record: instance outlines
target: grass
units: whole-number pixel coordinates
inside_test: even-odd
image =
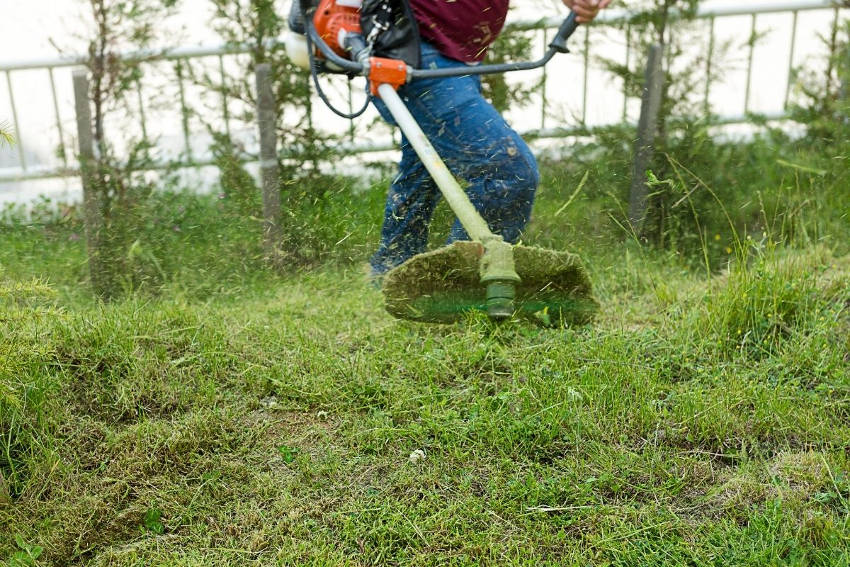
[[[592,326],[551,331],[522,324],[494,326],[477,316],[452,326],[418,325],[391,319],[382,311],[380,293],[366,283],[359,268],[376,236],[381,188],[360,194],[365,206],[352,209],[343,179],[331,183],[330,194],[305,222],[327,232],[312,236],[306,270],[280,275],[263,269],[252,222],[228,210],[227,199],[163,196],[153,204],[134,256],[140,276],[129,280],[126,299],[99,305],[87,293],[84,254],[75,219],[7,223],[0,252],[0,473],[0,559],[11,565],[481,565],[850,565],[850,268],[840,210],[847,197],[830,191],[847,174],[835,163],[827,174],[776,169],[779,181],[762,205],[730,206],[737,245],[727,227],[719,245],[713,238],[727,221],[703,222],[709,256],[673,246],[652,247],[624,239],[617,222],[618,199],[606,187],[618,168],[577,163],[566,169],[548,168],[529,242],[578,251],[588,260],[602,312]],[[812,179],[821,184],[800,212],[765,204],[780,194],[805,194]],[[588,168],[592,171],[580,194],[574,192]],[[448,220],[438,215],[435,240]]]

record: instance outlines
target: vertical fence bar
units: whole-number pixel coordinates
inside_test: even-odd
[[[218,59],[219,69],[221,84],[221,90],[223,115],[225,130],[228,139],[231,139],[230,126],[230,122],[228,106],[227,88],[226,81],[226,77],[223,60],[223,56],[219,54]]]
[[[256,67],[256,93],[258,126],[260,138],[260,169],[262,181],[263,215],[263,241],[267,256],[274,264],[277,260],[277,248],[280,242],[281,200],[277,150],[276,119],[276,111],[271,74],[271,64],[263,63]]]
[[[547,66],[544,65],[542,69],[542,76],[540,89],[541,93],[541,107],[540,126],[541,130],[545,129],[547,113],[546,109],[547,103],[547,94],[546,90],[548,81]],[[547,50],[548,44],[548,29],[544,27],[542,31],[542,48],[544,52]]]
[[[646,180],[646,172],[652,161],[654,153],[654,142],[657,129],[657,123],[664,84],[663,62],[664,54],[664,45],[656,43],[651,46],[645,75],[641,111],[638,127],[638,135],[635,145],[629,204],[629,220],[636,234],[641,234],[648,211],[648,200],[649,190]]]
[[[21,132],[11,79],[8,69],[5,73],[13,121],[13,125],[15,132],[16,143],[18,151],[22,171],[26,172],[28,168],[27,166]]]
[[[789,55],[788,74],[788,78],[787,82],[783,108],[787,110],[790,98],[790,90],[792,85],[792,81],[794,73],[793,67],[796,48],[798,25],[798,11],[793,11],[793,17],[791,41]]]
[[[182,126],[184,141],[184,146],[187,159],[190,163],[193,161],[190,141],[189,136],[189,124],[188,111],[185,99],[185,91],[182,66],[183,64],[183,59],[178,59],[176,65],[176,75],[178,80],[179,98],[181,113]]]
[[[630,67],[632,46],[631,43],[631,22],[626,27],[626,45],[625,68],[628,71]],[[623,96],[622,117],[621,119],[624,124],[627,120],[628,105],[627,86],[627,78],[624,74],[623,81]]]
[[[354,112],[353,104],[353,100],[352,83],[350,79],[347,83],[347,92],[348,112],[351,116]],[[354,143],[355,139],[355,135],[354,120],[348,120],[348,133],[350,142]]]
[[[89,90],[88,69],[78,69],[73,72],[73,82],[77,127],[79,159],[83,192],[83,209],[90,278],[95,295],[107,296],[109,292],[108,276],[101,248],[101,232],[104,226],[100,197],[96,180],[96,165]]]
[[[674,63],[674,49],[665,49],[665,63],[662,65],[667,69],[673,69]],[[663,44],[666,45],[672,41],[673,34],[672,31],[668,31],[668,39],[662,41]]]
[[[844,46],[843,61],[843,73],[839,75],[840,84],[839,97],[840,102],[843,106],[844,122],[850,121],[850,42]]]
[[[68,167],[67,153],[65,147],[64,138],[64,134],[62,126],[57,94],[56,90],[53,67],[49,67],[48,70],[52,95],[52,99],[56,121],[56,125],[59,137],[59,151],[64,167]]]
[[[788,67],[788,76],[785,93],[783,109],[787,111],[790,98],[790,92],[794,73],[793,69],[795,53],[798,25],[798,12],[794,10],[793,15],[791,37]]]
[[[138,78],[136,81],[136,86],[137,100],[140,118],[140,124],[142,132],[142,139],[144,142],[148,142],[148,134],[146,126],[146,120],[145,109],[143,101],[141,81]]]
[[[313,120],[312,95],[313,91],[313,85],[309,74],[305,74],[304,78],[302,80],[306,81],[307,91],[308,95],[305,100],[306,110],[306,116],[308,131],[312,133],[314,129]]]
[[[826,91],[828,96],[831,96],[833,92],[833,74],[837,62],[838,36],[839,20],[840,16],[838,7],[834,7],[834,15],[829,42],[829,51],[828,64],[826,72]]]
[[[715,17],[710,17],[709,36],[709,42],[706,60],[706,76],[704,98],[704,113],[707,118],[710,114],[710,92],[711,84],[712,62],[715,44]]]
[[[749,41],[749,50],[746,81],[745,90],[744,112],[746,115],[749,111],[751,90],[752,69],[754,57],[754,50],[756,38],[756,29],[757,17],[755,13],[751,17],[751,31]]]
[[[589,65],[589,53],[590,49],[589,36],[590,30],[588,26],[585,26],[584,58],[583,94],[582,105],[581,122],[582,126],[586,126],[588,91]]]

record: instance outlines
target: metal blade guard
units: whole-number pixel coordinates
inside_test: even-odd
[[[387,311],[396,317],[422,322],[449,323],[462,319],[471,311],[489,312],[486,288],[481,283],[485,250],[482,242],[464,241],[430,252],[418,255],[388,272],[384,279],[383,290]],[[521,281],[513,285],[512,309],[513,315],[546,326],[577,325],[588,323],[598,310],[598,303],[593,297],[590,279],[578,256],[571,253],[517,245],[511,247],[516,271]]]

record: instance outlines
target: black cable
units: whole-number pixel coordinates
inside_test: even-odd
[[[312,22],[307,21],[305,17],[305,22],[307,26],[307,31],[306,36],[311,75],[318,95],[325,105],[333,112],[337,115],[345,119],[352,120],[362,115],[367,110],[371,100],[371,96],[367,95],[366,101],[361,109],[354,113],[346,113],[337,109],[330,101],[324,92],[319,82],[318,75],[318,65],[316,61],[312,41],[309,33]]]

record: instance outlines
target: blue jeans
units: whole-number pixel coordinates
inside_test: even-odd
[[[466,193],[492,231],[512,243],[517,242],[530,217],[539,175],[535,158],[526,144],[482,95],[480,78],[475,75],[452,78],[417,80],[400,88],[399,94],[418,123],[454,175],[466,182]],[[397,177],[393,181],[388,193],[379,248],[370,260],[372,275],[380,275],[426,249],[429,223],[441,196],[439,190],[406,138],[402,137],[402,156]],[[422,43],[422,68],[467,67],[464,63],[444,57],[431,45]],[[456,220],[450,232],[449,242],[469,239],[468,234]],[[384,119],[396,125],[384,103],[376,98],[374,103]]]

